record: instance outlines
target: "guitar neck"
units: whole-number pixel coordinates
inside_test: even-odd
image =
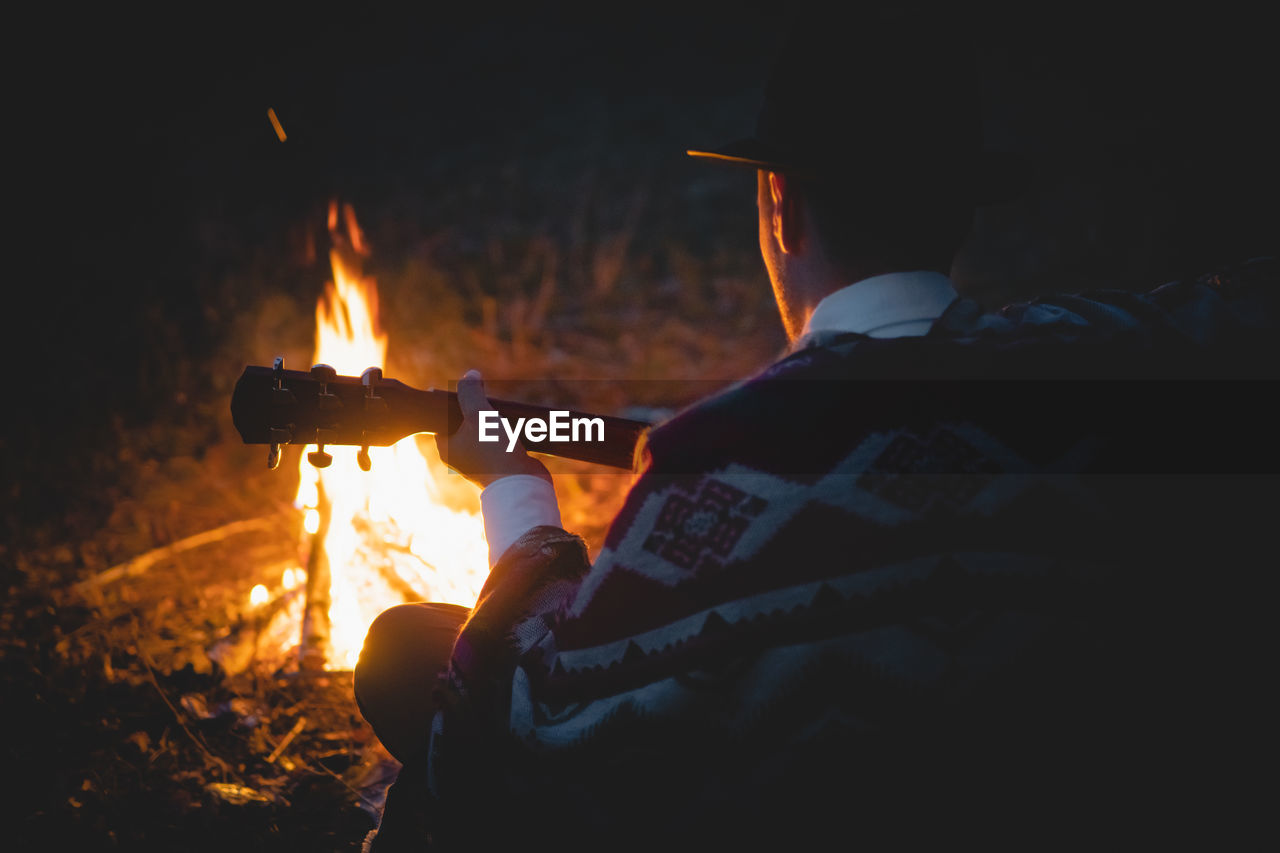
[[[232,397],[232,416],[245,444],[306,444],[388,446],[409,435],[420,433],[455,433],[463,420],[455,392],[436,389],[419,390],[393,379],[376,378],[375,382],[362,381],[362,377],[317,374],[317,369],[307,372],[248,366],[238,382]],[[650,424],[639,421],[513,401],[490,399],[491,407],[508,426],[493,418],[488,431],[505,450],[509,442],[508,428],[518,429],[525,448],[533,452],[631,470],[637,441]],[[538,440],[538,429],[528,433],[523,426],[538,422],[560,428]]]

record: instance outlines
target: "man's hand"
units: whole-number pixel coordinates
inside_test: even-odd
[[[439,433],[435,436],[438,453],[445,463],[467,479],[483,488],[503,477],[522,474],[537,476],[551,482],[550,474],[543,463],[528,455],[522,443],[509,453],[504,442],[479,442],[479,411],[492,409],[485,394],[482,377],[478,371],[470,370],[458,381],[457,396],[462,415],[462,425],[451,437]]]

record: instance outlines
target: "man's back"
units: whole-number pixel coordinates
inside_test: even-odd
[[[925,338],[880,342],[856,335],[824,340],[652,432],[648,462],[593,565],[576,537],[554,528],[535,528],[503,555],[457,645],[433,748],[435,807],[443,838],[471,836],[487,813],[522,815],[496,830],[524,832],[539,815],[560,839],[687,837],[823,840],[832,829],[883,826],[907,815],[946,815],[984,833],[1028,819],[1070,820],[1077,829],[1124,817],[1132,828],[1200,798],[1208,754],[1194,729],[1223,722],[1203,698],[1233,684],[1210,679],[1224,651],[1250,661],[1250,631],[1221,635],[1224,598],[1250,578],[1249,543],[1267,514],[1277,466],[1262,426],[1222,407],[1250,401],[1216,383],[1096,382],[1098,369],[1138,375],[1160,367],[1206,367],[1206,353],[1232,351],[1230,363],[1267,351],[1277,292],[1274,263],[1248,266],[1230,282],[1186,283],[1150,296],[1050,301],[994,317],[970,314],[958,303]],[[1027,380],[1053,369],[1096,381],[1054,384]],[[1178,407],[1207,399],[1218,407],[1213,419]],[[1009,382],[972,381],[996,366]]]

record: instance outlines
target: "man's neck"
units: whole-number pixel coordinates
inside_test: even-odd
[[[775,291],[788,340],[792,344],[809,329],[813,314],[819,305],[831,295],[864,281],[892,274],[917,274],[923,272],[937,273],[946,277],[946,271],[905,269],[888,264],[864,264],[837,268],[824,258],[820,262],[795,266],[788,270],[788,279],[781,293]]]
[[[831,292],[810,311],[800,334],[791,340],[793,347],[811,333],[851,332],[876,337],[898,337],[924,334],[932,324],[958,296],[949,278],[933,270],[917,270],[908,272],[892,272],[866,278]]]

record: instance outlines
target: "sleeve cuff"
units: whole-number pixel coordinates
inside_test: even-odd
[[[532,528],[545,525],[561,527],[562,523],[554,488],[543,478],[531,475],[512,475],[496,480],[481,491],[480,498],[486,538],[489,548],[489,561],[491,568],[518,538]]]

